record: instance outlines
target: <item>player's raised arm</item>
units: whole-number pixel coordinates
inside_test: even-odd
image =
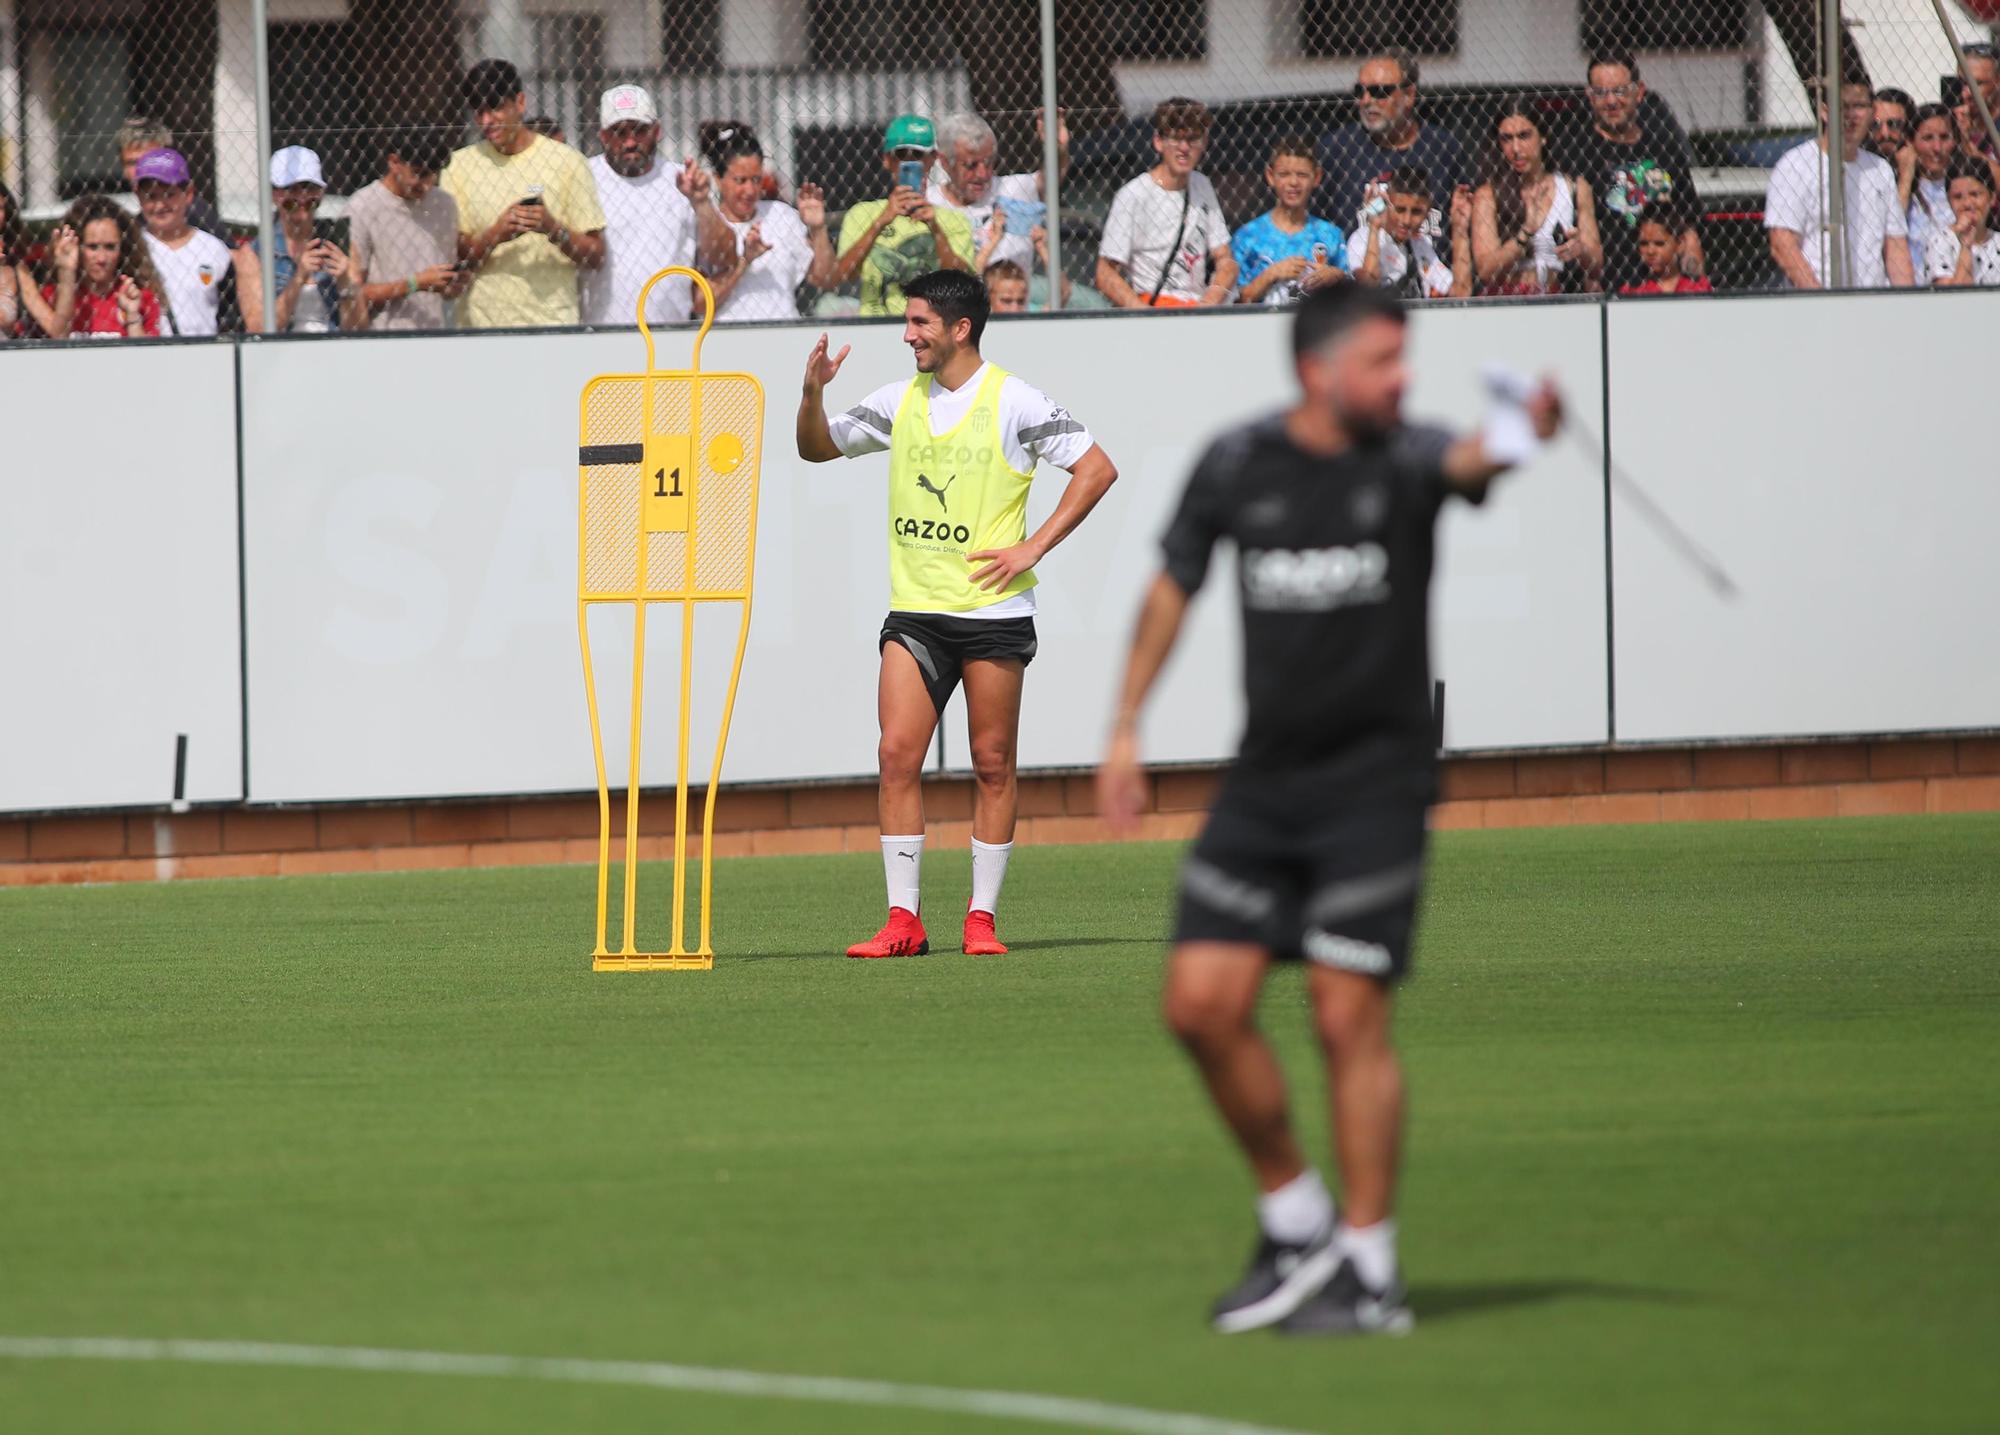
[[[1509,370],[1490,365],[1485,374],[1490,407],[1481,431],[1457,440],[1445,453],[1443,463],[1444,476],[1454,488],[1480,490],[1495,477],[1527,461],[1560,430],[1563,420],[1562,396],[1552,381],[1545,377],[1537,384]]]
[[[824,406],[824,387],[836,376],[851,351],[851,345],[843,347],[837,355],[829,356],[830,340],[822,333],[809,355],[804,378],[802,397],[796,428],[797,450],[801,458],[815,464],[843,457],[843,452],[832,436]]]
[[[1099,810],[1118,837],[1128,836],[1135,828],[1145,796],[1145,782],[1139,759],[1138,718],[1145,702],[1177,640],[1189,602],[1189,593],[1168,572],[1157,575],[1143,600],[1119,690],[1107,752],[1096,778]]]

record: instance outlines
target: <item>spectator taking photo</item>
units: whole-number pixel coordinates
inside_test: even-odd
[[[860,276],[860,314],[867,317],[901,316],[906,312],[905,284],[934,269],[972,270],[975,254],[970,220],[957,209],[936,204],[926,196],[936,147],[933,122],[921,115],[903,113],[884,130],[883,163],[890,187],[887,198],[859,202],[847,210],[838,239],[834,283],[844,284]]]
[[[588,164],[576,150],[540,135],[525,123],[526,101],[517,69],[506,60],[488,59],[476,63],[466,76],[462,92],[483,139],[454,153],[441,183],[457,206],[459,227],[458,256],[474,279],[460,311],[461,327],[574,326],[580,318],[577,271],[596,269],[606,261],[605,218]]]
[[[275,328],[279,332],[323,333],[366,329],[369,313],[351,257],[320,230],[315,220],[327,189],[318,154],[302,146],[289,146],[274,153],[271,163],[272,199],[278,222],[274,239]]]
[[[1153,146],[1159,162],[1118,190],[1105,223],[1096,269],[1096,287],[1117,308],[1214,306],[1230,302],[1238,268],[1230,247],[1229,229],[1210,179],[1199,171],[1212,118],[1200,101],[1176,97],[1163,102],[1155,109]]]
[[[347,211],[354,272],[369,312],[368,327],[376,331],[438,330],[446,327],[446,302],[462,295],[469,281],[457,265],[458,214],[454,199],[438,187],[440,172],[451,162],[450,148],[440,136],[416,131],[392,139],[384,159],[384,174],[351,197]]]

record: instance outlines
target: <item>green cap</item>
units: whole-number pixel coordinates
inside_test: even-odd
[[[929,118],[915,114],[902,114],[892,120],[885,131],[883,148],[885,153],[906,147],[930,150],[935,148],[935,137],[933,124]]]

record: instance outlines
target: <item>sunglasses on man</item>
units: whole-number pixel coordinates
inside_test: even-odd
[[[1402,82],[1387,84],[1365,84],[1358,82],[1353,86],[1354,97],[1358,99],[1365,97],[1377,99],[1387,99],[1407,86]]]

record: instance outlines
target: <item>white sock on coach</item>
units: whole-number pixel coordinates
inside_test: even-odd
[[[913,913],[920,912],[920,872],[925,836],[920,834],[905,836],[885,836],[881,838],[888,902],[891,907],[901,907]]]
[[[1322,1232],[1333,1221],[1334,1207],[1330,1194],[1316,1169],[1309,1167],[1296,1178],[1273,1191],[1261,1195],[1256,1199],[1260,1225],[1270,1239],[1294,1245],[1303,1244]]]
[[[1392,1218],[1364,1227],[1355,1227],[1342,1223],[1336,1233],[1336,1245],[1341,1255],[1353,1261],[1357,1273],[1368,1288],[1378,1292],[1386,1288],[1395,1277],[1397,1268],[1395,1243],[1396,1227]]]
[[[971,843],[973,872],[970,910],[995,914],[1013,843],[989,844],[974,838]]]

